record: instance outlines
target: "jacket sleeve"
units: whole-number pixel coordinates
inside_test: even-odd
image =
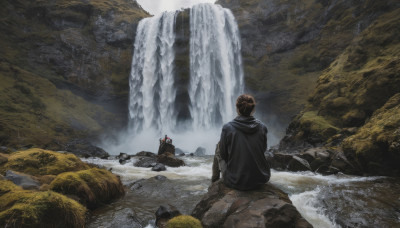
[[[226,131],[225,126],[224,126],[221,133],[220,142],[220,154],[222,159],[227,162],[228,160],[228,155],[227,144]]]

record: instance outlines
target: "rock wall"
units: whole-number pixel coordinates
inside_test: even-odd
[[[72,138],[98,135],[106,131],[119,129],[126,125],[129,88],[128,79],[130,70],[134,37],[139,19],[150,16],[133,0],[114,0],[110,1],[90,0],[86,1],[70,0],[45,1],[7,0],[0,3],[0,42],[2,49],[0,56],[0,74],[1,82],[0,114],[0,144],[15,147],[28,147],[33,145],[56,149],[64,149],[64,144]]]
[[[400,126],[397,107],[400,84],[400,39],[398,35],[400,31],[400,5],[398,4],[377,18],[371,25],[357,36],[352,42],[319,77],[316,88],[309,100],[308,107],[293,120],[289,126],[286,136],[281,143],[281,149],[295,148],[306,146],[324,145],[343,151],[347,158],[365,174],[374,175],[400,175],[397,165],[400,161],[398,143],[399,134],[398,130]]]
[[[259,116],[270,126],[279,125],[283,134],[283,129],[287,126],[291,119],[295,115],[307,105],[307,99],[316,85],[317,79],[328,66],[351,44],[352,40],[368,27],[380,15],[391,10],[396,5],[396,1],[359,1],[353,0],[349,1],[343,0],[330,1],[324,0],[302,0],[298,1],[278,0],[220,0],[216,2],[232,10],[239,24],[242,41],[242,51],[245,70],[246,87],[249,92],[256,94],[256,98],[259,102],[259,109],[264,114]]]

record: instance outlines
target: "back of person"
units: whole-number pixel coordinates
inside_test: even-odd
[[[223,171],[223,175],[224,183],[228,186],[240,190],[251,190],[259,187],[269,181],[270,175],[270,168],[264,154],[267,148],[267,128],[263,123],[252,116],[254,112],[255,104],[254,98],[249,95],[242,95],[238,97],[236,106],[239,115],[232,121],[223,126],[219,147],[221,159],[227,164],[226,170]]]

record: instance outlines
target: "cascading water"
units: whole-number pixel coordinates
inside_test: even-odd
[[[191,120],[182,120],[187,124],[184,131],[177,129],[178,115],[175,102],[177,86],[173,78],[180,77],[174,73],[176,14],[180,12],[165,12],[158,16],[144,19],[139,23],[135,42],[130,81],[130,103],[129,107],[130,127],[130,133],[127,140],[131,145],[124,147],[139,148],[145,150],[154,150],[154,143],[157,139],[165,134],[172,134],[177,146],[188,152],[193,152],[198,146],[207,147],[208,153],[212,153],[222,124],[232,119],[235,113],[234,102],[236,98],[243,90],[243,75],[240,37],[237,24],[232,13],[218,5],[208,4],[199,4],[190,9],[190,53],[187,57],[190,61],[190,79],[186,89],[191,101],[186,104],[190,112]],[[151,148],[146,148],[146,144]]]
[[[164,12],[163,14],[150,18],[143,19],[138,25],[137,34],[134,46],[134,52],[130,80],[130,103],[129,107],[130,123],[133,132],[139,132],[143,129],[154,128],[162,131],[166,128],[170,128],[174,126],[176,122],[173,106],[174,104],[175,94],[173,68],[173,63],[175,55],[173,47],[175,40],[175,20],[176,12]]]
[[[234,100],[243,92],[243,72],[242,65],[240,36],[237,24],[231,11],[218,5],[206,4],[199,4],[191,7],[190,27],[191,31],[190,44],[190,64],[191,74],[189,93],[191,101],[191,112],[193,119],[194,128],[210,128],[214,126],[218,126],[230,120],[234,117]]]

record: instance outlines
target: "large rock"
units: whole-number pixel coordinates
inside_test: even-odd
[[[292,204],[290,200],[286,194],[269,183],[265,185],[260,189],[251,191],[239,191],[226,187],[220,180],[211,185],[207,193],[194,209],[192,215],[201,220],[202,224],[205,228],[212,227],[261,227],[295,227],[299,228],[312,227],[300,214]]]
[[[82,157],[94,157],[105,158],[109,157],[109,154],[101,148],[95,146],[91,143],[86,140],[82,139],[75,139],[68,142],[65,146],[65,151],[67,151],[75,154]]]
[[[23,189],[30,190],[35,189],[39,189],[40,185],[40,183],[31,176],[26,174],[16,172],[11,170],[7,170],[5,178],[8,180],[12,181],[15,185],[21,186]]]
[[[134,163],[135,168],[136,167],[140,167],[147,168],[156,166],[157,162],[157,158],[153,157],[140,157],[139,160]]]
[[[205,156],[206,154],[206,149],[202,147],[198,147],[194,153],[195,156]]]
[[[183,166],[185,165],[184,161],[176,157],[172,154],[168,153],[164,153],[164,154],[158,156],[157,161],[158,162],[171,167],[178,167]]]
[[[177,216],[181,215],[181,212],[174,206],[170,204],[166,205],[161,205],[157,210],[155,214],[156,216],[156,223],[157,227],[162,228],[166,227],[166,223],[171,219]]]

